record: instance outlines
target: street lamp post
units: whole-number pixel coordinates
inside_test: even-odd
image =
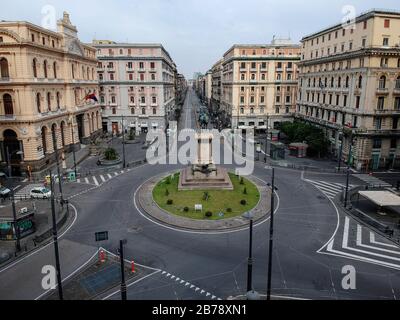
[[[58,239],[57,228],[56,219],[55,208],[54,187],[54,182],[52,178],[50,179],[51,197],[51,201],[52,219],[53,239],[55,254],[56,269],[58,286],[59,300],[63,300],[63,294],[62,285],[61,274],[60,261],[59,254]],[[50,177],[52,176],[51,171],[49,171],[50,175]]]
[[[253,290],[252,281],[252,270],[253,260],[252,256],[253,240],[253,218],[254,214],[251,212],[247,212],[242,216],[246,219],[249,220],[250,224],[249,233],[249,245],[248,264],[247,283],[247,292],[251,292]]]
[[[13,214],[14,228],[16,240],[16,248],[17,252],[19,252],[21,251],[20,238],[20,229],[18,224],[16,212],[15,201],[14,191],[12,187],[9,189],[11,189],[12,205]]]
[[[271,196],[271,205],[270,226],[270,233],[269,246],[268,267],[268,275],[267,296],[267,300],[271,300],[271,289],[272,267],[272,261],[273,241],[273,237],[274,215],[274,205],[275,183],[275,170],[276,169],[272,168],[272,175]]]
[[[352,153],[353,137],[351,136],[350,140],[349,153],[347,166],[346,181],[346,186],[344,202],[344,207],[347,208],[348,199],[349,183],[350,177],[350,173],[351,161]]]
[[[53,138],[53,145],[55,152],[56,161],[57,171],[59,183],[59,189],[61,200],[61,204],[63,205],[64,203],[62,185],[62,179],[60,173],[59,159],[58,154],[58,150],[56,137],[56,133],[54,130],[52,134]],[[50,179],[52,179],[51,175],[50,174]]]
[[[73,155],[74,167],[75,177],[77,177],[77,171],[76,158],[75,147],[74,136],[73,121],[71,117],[70,121],[72,134]]]
[[[124,258],[124,250],[123,246],[128,242],[125,240],[120,240],[120,247],[119,251],[120,257],[121,275],[121,299],[124,301],[128,300],[127,299],[127,289],[125,281],[125,277]]]
[[[266,131],[265,148],[265,156],[264,160],[266,164],[267,162],[267,156],[268,140],[269,124],[269,115],[267,112],[266,127]]]
[[[124,169],[126,168],[126,164],[125,147],[125,134],[124,121],[124,117],[122,114],[122,126],[123,142],[122,141],[123,149],[123,167]]]

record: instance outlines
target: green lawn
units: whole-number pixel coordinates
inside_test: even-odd
[[[258,203],[260,198],[260,194],[256,186],[248,180],[244,178],[244,185],[240,184],[240,179],[234,174],[229,174],[234,187],[234,191],[224,190],[206,190],[184,191],[178,191],[179,173],[176,173],[173,179],[170,179],[170,184],[167,183],[167,178],[159,182],[153,190],[153,198],[161,208],[173,214],[184,217],[201,220],[205,219],[212,220],[226,219],[238,216],[254,208]],[[194,208],[195,204],[203,204],[203,212],[195,212]],[[211,218],[205,217],[205,213],[209,211],[213,213]],[[209,201],[203,198],[206,191],[209,195]],[[170,198],[174,203],[168,206],[167,202]],[[241,205],[241,200],[246,200],[246,205]],[[188,212],[183,211],[185,207],[189,208]],[[218,216],[220,212],[224,213],[223,217]],[[244,189],[247,189],[247,194],[244,194]]]

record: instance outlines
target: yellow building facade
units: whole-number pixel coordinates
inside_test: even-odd
[[[98,84],[96,68],[97,62],[95,49],[79,41],[76,27],[72,25],[68,14],[64,13],[63,19],[57,22],[57,33],[27,22],[0,22],[0,164],[5,171],[11,166],[13,175],[25,174],[29,169],[33,172],[40,172],[56,161],[53,134],[56,139],[57,148],[60,157],[74,149],[79,149],[81,143],[86,144],[101,131],[101,113],[99,105],[94,99],[88,99],[88,95],[93,94],[98,98]]]

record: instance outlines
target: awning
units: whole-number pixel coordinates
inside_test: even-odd
[[[381,207],[396,206],[400,206],[400,197],[393,193],[389,191],[359,191],[359,194],[364,197]]]
[[[148,124],[146,123],[142,123],[141,126],[143,128],[147,128],[148,126]]]

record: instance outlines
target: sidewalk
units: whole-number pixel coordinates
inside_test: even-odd
[[[48,200],[26,200],[22,201],[15,201],[17,215],[21,208],[27,208],[32,211],[35,207],[34,223],[36,232],[20,240],[21,248],[21,252],[16,253],[16,244],[14,240],[10,241],[0,240],[0,266],[7,264],[19,258],[25,254],[37,248],[38,245],[43,243],[51,237],[52,233],[52,225],[51,202]],[[56,202],[56,212],[57,228],[59,229],[63,227],[69,218],[66,206],[62,207],[59,202]],[[1,210],[1,217],[12,219],[12,206],[11,201],[7,201]]]

